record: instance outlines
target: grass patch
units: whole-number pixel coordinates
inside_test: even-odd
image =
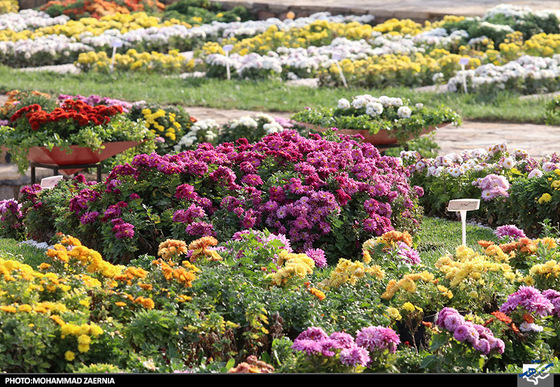
[[[454,253],[456,248],[462,244],[462,226],[460,221],[429,217],[423,217],[421,228],[416,236],[418,241],[417,249],[422,259],[423,264],[432,267],[438,259],[447,253]],[[487,227],[471,224],[467,224],[466,231],[467,246],[476,250],[479,245],[476,243],[480,240],[488,240],[498,242],[493,229]]]
[[[107,74],[88,73],[73,75],[62,75],[51,72],[28,72],[0,66],[0,91],[19,90],[37,90],[53,94],[90,95],[94,94],[131,101],[144,101],[168,104],[225,109],[237,109],[270,112],[297,112],[308,106],[334,105],[340,97],[350,98],[355,95],[361,94],[384,95],[409,98],[413,103],[421,102],[430,107],[436,107],[444,104],[455,110],[466,120],[513,122],[543,124],[545,117],[545,98],[529,98],[523,99],[517,94],[505,91],[500,91],[493,95],[422,92],[406,88],[394,88],[379,90],[364,88],[335,88],[327,87],[317,88],[288,86],[280,81],[221,80],[205,78],[194,78],[182,79],[177,76],[162,76],[158,74],[121,73]]]
[[[418,244],[417,249],[421,256],[423,264],[427,266],[432,267],[439,258],[447,253],[454,253],[455,249],[462,244],[461,222],[445,219],[429,217],[424,217],[422,221],[422,226],[416,237]],[[23,243],[20,243],[13,239],[5,238],[0,239],[0,258],[7,259],[13,259],[27,264],[35,268],[45,261],[45,250],[40,249]],[[497,241],[492,229],[477,225],[467,224],[467,246],[476,249],[478,239]]]
[[[14,239],[6,238],[0,238],[0,258],[13,260],[27,264],[34,268],[36,268],[45,261],[45,250],[34,247],[24,243],[20,243]]]

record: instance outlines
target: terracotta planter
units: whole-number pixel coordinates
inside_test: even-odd
[[[28,160],[35,163],[62,167],[66,165],[75,167],[81,165],[90,165],[99,163],[122,152],[139,144],[141,142],[133,141],[121,141],[113,142],[103,143],[103,148],[98,151],[93,151],[90,147],[70,146],[72,152],[59,148],[61,147],[55,147],[51,150],[45,147],[31,147],[28,154]],[[85,168],[59,169],[63,173],[69,175],[73,174]]]
[[[359,134],[364,137],[364,141],[372,144],[381,149],[388,148],[398,144],[398,140],[392,136],[390,130],[381,130],[375,134],[371,134],[368,130],[348,129],[338,129],[338,133],[349,135],[354,135]],[[418,137],[429,133],[439,128],[449,125],[451,123],[444,123],[426,128],[417,136],[411,134],[407,140],[408,141],[412,140]],[[299,124],[318,131],[323,132],[327,130],[327,128],[300,122]]]

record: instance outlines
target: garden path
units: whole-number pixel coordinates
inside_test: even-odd
[[[456,152],[466,149],[473,149],[506,142],[509,149],[522,149],[526,151],[533,157],[542,157],[549,153],[560,152],[560,126],[548,126],[544,125],[512,123],[463,121],[462,126],[456,127],[450,125],[439,129],[435,133],[434,138],[440,147],[440,154]],[[247,115],[254,115],[260,112],[244,110],[227,110],[204,107],[186,107],[188,113],[199,120],[208,119],[213,119],[219,124],[223,124],[232,119]],[[280,112],[267,112],[275,117],[289,118],[292,113]],[[5,103],[6,96],[0,94],[0,106]],[[0,169],[0,181],[4,179]]]
[[[533,10],[560,10],[560,2],[556,0],[472,0],[463,2],[444,0],[400,0],[396,1],[378,0],[275,0],[241,1],[237,0],[219,0],[223,4],[229,8],[239,5],[253,9],[262,18],[274,16],[282,18],[288,10],[294,12],[296,17],[318,12],[328,11],[334,14],[371,14],[380,20],[392,18],[409,18],[415,20],[422,20],[437,19],[447,15],[482,16],[486,10],[503,3],[511,4],[516,6],[527,7]]]
[[[439,129],[435,132],[434,138],[440,147],[440,155],[469,149],[482,148],[504,142],[508,145],[508,149],[522,149],[526,151],[533,157],[544,157],[547,153],[560,152],[560,126],[551,126],[531,124],[523,124],[496,122],[486,122],[464,121],[461,126],[455,127],[450,125]],[[225,123],[230,120],[245,115],[253,115],[258,112],[242,110],[224,110],[201,107],[187,107],[189,114],[199,120],[208,119],[213,119],[220,124]],[[276,117],[289,118],[291,114],[282,112],[269,112],[270,115]]]

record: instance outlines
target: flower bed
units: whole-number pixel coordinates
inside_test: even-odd
[[[165,373],[169,372],[352,373],[390,372],[439,373],[511,372],[514,365],[529,363],[537,353],[540,359],[551,359],[558,346],[557,340],[560,294],[556,289],[559,281],[546,273],[558,267],[556,261],[546,260],[559,253],[554,238],[531,240],[501,231],[499,242],[481,241],[477,250],[461,246],[452,254],[446,254],[431,268],[390,251],[403,251],[399,244],[411,245],[411,235],[393,230],[366,242],[361,256],[347,257],[326,266],[320,255],[295,253],[287,238],[264,231],[245,230],[222,242],[208,236],[188,242],[170,239],[162,240],[155,255],[143,255],[125,265],[115,265],[75,237],[59,234],[35,268],[2,254],[0,283],[5,291],[0,298],[0,325],[4,351],[0,352],[2,372],[104,372]],[[422,332],[421,340],[405,339],[408,334]],[[32,347],[41,351],[24,351]],[[522,256],[516,263],[510,259]]]
[[[199,71],[213,77],[226,77],[226,63],[230,63],[230,76],[257,79],[279,77],[283,79],[316,78],[325,86],[349,84],[364,87],[412,87],[445,84],[450,91],[463,91],[462,80],[467,75],[470,90],[483,93],[504,88],[526,93],[555,91],[558,77],[553,56],[559,53],[557,16],[552,12],[537,12],[512,6],[497,6],[480,18],[449,16],[435,22],[422,24],[407,20],[392,19],[374,26],[371,16],[336,16],[320,13],[304,18],[280,20],[275,18],[259,21],[247,20],[246,12],[237,11],[241,16],[227,16],[222,12],[220,22],[215,16],[191,17],[186,7],[175,4],[167,7],[170,11],[148,16],[145,12],[119,13],[98,18],[80,18],[75,21],[64,15],[51,18],[47,14],[28,11],[0,18],[0,62],[19,67],[75,62],[87,71],[108,71],[107,63],[115,42],[122,44],[119,54],[131,50],[167,58],[172,50],[193,51],[196,60],[193,66],[172,66],[168,70],[173,73]],[[118,71],[135,71],[144,67],[122,65]],[[461,59],[469,59],[462,73]],[[224,46],[231,46],[231,51],[225,56]],[[540,65],[542,61],[549,63],[545,69]],[[96,61],[105,65],[93,66]]]
[[[55,188],[24,187],[18,200],[0,201],[0,236],[39,246],[53,244],[43,252],[12,254],[5,250],[6,239],[0,239],[0,370],[7,373],[188,372],[439,373],[512,372],[537,359],[557,365],[560,307],[558,250],[560,158],[556,155],[537,161],[521,150],[510,151],[502,144],[486,149],[425,159],[415,152],[403,152],[400,158],[384,156],[373,146],[345,135],[297,132],[298,126],[263,115],[232,120],[221,128],[213,121],[196,121],[181,110],[157,105],[131,103],[92,96],[50,96],[35,92],[25,95],[14,92],[0,113],[28,131],[18,134],[25,144],[43,139],[39,132],[61,122],[72,142],[118,136],[130,131],[151,138],[159,134],[161,143],[148,142],[154,152],[141,152],[111,168],[106,180],[88,183],[82,176],[59,182]],[[220,44],[206,44],[201,59],[223,54],[221,44],[235,42],[230,59],[266,59],[275,65],[265,71],[252,67],[233,67],[234,74],[256,78],[273,74],[291,78],[320,76],[325,85],[342,81],[332,57],[337,57],[350,83],[374,85],[424,85],[453,76],[461,56],[468,53],[478,72],[487,71],[491,62],[507,67],[530,60],[554,65],[555,42],[553,25],[531,13],[508,14],[501,7],[479,19],[449,17],[431,26],[395,19],[373,27],[364,19],[321,15],[299,20],[211,24],[197,27],[138,14],[73,22],[63,17],[64,27],[47,18],[22,21],[22,34],[1,33],[38,42],[39,34],[58,30],[107,51],[113,37],[125,38],[127,50],[137,40],[139,59],[146,47],[161,47],[166,54],[175,39],[184,39],[185,47],[225,38]],[[413,132],[459,118],[447,109],[433,112],[402,100],[361,96],[352,101],[340,100],[338,108],[302,111],[296,118],[324,126],[357,127],[375,131],[399,121]],[[440,249],[441,242],[421,239],[422,204],[429,214],[445,215],[448,200],[465,197],[482,198],[481,208],[469,215],[492,226],[504,225],[475,246]],[[122,22],[121,31],[104,32],[114,21]],[[56,127],[50,141],[58,141],[62,132]],[[375,62],[378,78],[367,78]],[[214,75],[223,77],[223,65]],[[21,262],[38,258],[32,265]],[[527,93],[529,85],[516,90]]]
[[[403,161],[409,166],[412,176],[411,183],[424,187],[424,195],[420,201],[428,214],[446,216],[446,206],[449,200],[463,198],[481,198],[481,208],[469,215],[490,225],[516,224],[531,235],[538,235],[545,227],[557,227],[560,223],[557,213],[557,206],[560,201],[557,191],[560,186],[560,159],[556,153],[541,159],[532,158],[528,153],[520,149],[508,150],[507,144],[498,144],[484,149],[466,150],[460,153],[444,155],[429,159],[423,159],[415,152],[403,153]]]
[[[293,246],[301,252],[318,247],[334,260],[338,254],[359,250],[360,243],[372,235],[379,235],[396,227],[413,231],[418,227],[419,211],[416,202],[421,191],[409,186],[406,171],[395,157],[381,156],[375,147],[344,138],[332,142],[315,135],[307,138],[292,130],[266,136],[256,143],[249,143],[243,138],[236,142],[217,145],[201,144],[197,148],[174,155],[141,154],[134,157],[131,163],[115,167],[105,181],[93,186],[79,181],[70,181],[47,191],[27,190],[21,200],[27,216],[23,222],[30,236],[38,240],[47,240],[58,232],[72,232],[81,239],[87,236],[94,246],[109,259],[125,259],[135,252],[152,252],[160,235],[188,241],[203,236],[231,237],[235,232],[246,229],[267,229],[288,236]]]

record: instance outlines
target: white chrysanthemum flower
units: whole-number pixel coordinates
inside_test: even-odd
[[[507,157],[502,160],[501,165],[506,169],[512,169],[515,164],[514,160],[510,157]]]
[[[377,102],[372,102],[374,103],[368,103],[366,106],[366,114],[367,114],[374,117],[382,114],[384,109],[382,104]]]
[[[410,118],[412,114],[412,113],[411,109],[407,106],[401,106],[397,111],[398,116],[401,118]]]
[[[338,108],[343,109],[347,109],[351,107],[350,103],[347,99],[343,98],[342,98],[338,100]]]

